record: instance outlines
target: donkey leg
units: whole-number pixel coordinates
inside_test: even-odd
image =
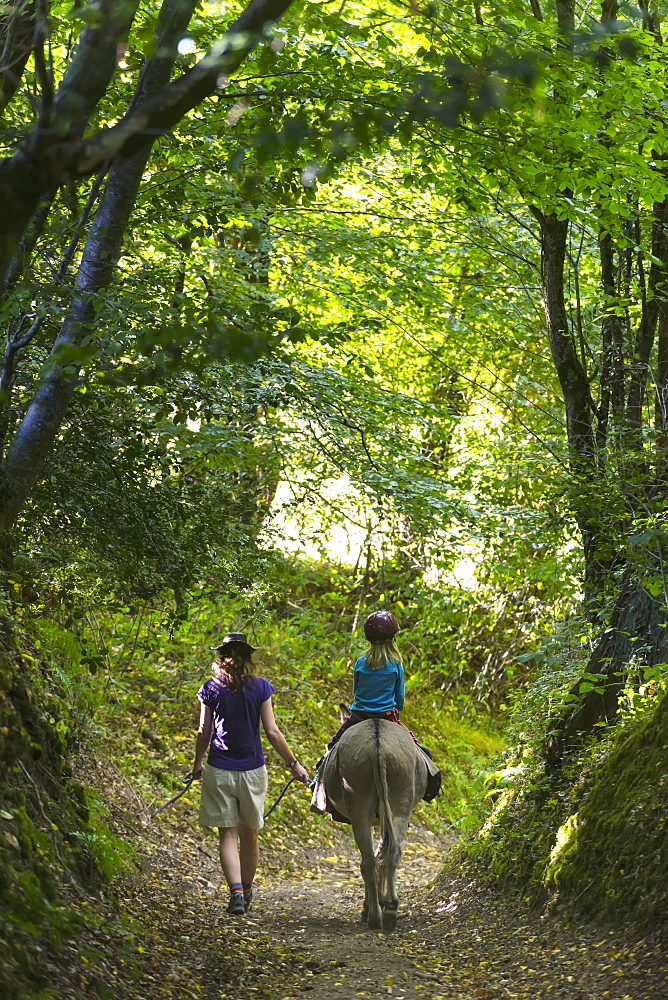
[[[396,878],[398,866],[402,855],[402,845],[408,826],[408,819],[401,816],[394,816],[394,829],[395,837],[393,847],[387,851],[383,864],[383,891],[381,899],[382,911],[382,927],[384,931],[393,931],[396,927],[398,906],[399,902],[396,887]]]
[[[378,867],[374,850],[371,824],[367,820],[358,825],[353,818],[352,822],[354,837],[361,855],[361,862],[360,869],[365,887],[365,897],[362,918],[367,920],[369,929],[379,929],[381,925],[381,910],[378,893]]]
[[[396,891],[396,873],[401,854],[401,848],[397,847],[386,859],[385,882],[383,897],[381,901],[382,907],[382,929],[387,932],[392,931],[396,928],[398,907],[399,903]]]
[[[360,867],[365,886],[365,900],[363,913],[366,913],[366,919],[369,929],[379,929],[381,926],[381,909],[378,896],[377,875],[377,863],[375,857],[372,852],[371,856],[363,857]]]

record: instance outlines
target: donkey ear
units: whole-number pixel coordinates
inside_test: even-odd
[[[339,703],[339,712],[341,723],[345,722],[350,717],[351,713],[348,707],[343,703]]]

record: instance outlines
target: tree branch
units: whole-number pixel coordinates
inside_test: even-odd
[[[156,134],[151,130],[141,133],[130,133],[138,139],[133,145],[127,144],[112,165],[94,222],[86,242],[76,281],[74,299],[51,353],[52,368],[38,387],[8,450],[4,465],[2,521],[5,528],[14,523],[42,469],[76,388],[84,354],[84,342],[90,338],[95,314],[95,302],[98,294],[109,286]],[[171,92],[168,81],[176,52],[176,43],[190,20],[197,0],[163,0],[155,48],[156,56],[146,64],[140,76],[132,105],[139,108],[152,106],[153,96]],[[269,11],[287,7],[289,2],[272,3],[267,0],[254,0],[221,43],[223,55],[216,65],[238,65],[260,38]],[[252,34],[244,33],[241,43],[238,26],[248,22],[256,27]],[[265,17],[265,22],[256,21],[260,14]]]
[[[0,163],[0,217],[6,220],[0,248],[0,280],[4,280],[10,260],[30,223],[42,195],[73,177],[89,175],[119,155],[130,156],[169,130],[186,114],[214,92],[221,77],[233,72],[262,38],[266,30],[290,5],[293,0],[251,0],[250,4],[200,62],[182,77],[150,94],[144,89],[126,116],[115,125],[84,141],[62,140],[55,132],[56,123],[65,123],[72,132],[83,128],[107,84],[111,71],[95,74],[86,70],[84,52],[89,51],[88,59],[95,58],[97,36],[88,43],[83,37],[71,68],[67,72],[54,102],[53,128],[44,133],[37,129],[12,157]],[[116,0],[100,0],[105,7],[117,8]],[[161,59],[167,58],[162,53],[151,62],[154,72]],[[115,29],[119,38],[120,26],[114,19]],[[108,31],[105,37],[108,44],[111,36]],[[128,6],[123,4],[127,19]]]
[[[139,0],[98,0],[99,20],[82,31],[75,55],[66,72],[51,105],[49,96],[48,116],[43,103],[38,124],[12,156],[0,162],[0,218],[3,222],[0,237],[0,285],[5,288],[12,262],[32,223],[42,203],[51,203],[59,186],[68,178],[55,169],[52,154],[53,149],[63,145],[63,135],[67,142],[77,144],[91,115],[105,91],[115,68],[118,39],[129,31]],[[46,65],[41,73],[37,54],[37,68],[43,87],[47,85]]]
[[[279,18],[290,5],[293,0],[252,0],[248,7],[230,27],[227,33],[215,43],[205,57],[186,74],[163,88],[109,129],[84,142],[71,158],[68,169],[79,174],[89,174],[101,163],[121,153],[131,153],[134,147],[147,139],[153,140],[168,131],[189,112],[217,90],[221,78],[233,72],[260,41],[269,25]]]
[[[43,130],[49,127],[52,112],[54,95],[54,85],[52,75],[46,63],[44,51],[45,43],[49,36],[48,14],[46,9],[44,0],[37,0],[38,7],[34,31],[33,56],[36,76],[39,82],[41,93],[41,102],[39,116],[39,129]]]
[[[14,0],[13,3],[3,5],[6,12],[0,22],[0,31],[4,36],[4,43],[0,59],[0,114],[2,114],[11,101],[18,88],[32,50],[33,40],[35,5],[34,0]]]
[[[80,36],[75,54],[64,75],[54,101],[52,128],[60,137],[73,138],[80,137],[98,103],[105,93],[116,67],[119,42],[127,37],[139,5],[138,0],[97,0],[96,4],[98,15],[93,23],[85,27]],[[33,138],[36,143],[53,142],[54,137],[53,133],[46,136],[40,135]]]

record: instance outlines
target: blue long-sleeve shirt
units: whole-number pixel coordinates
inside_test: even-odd
[[[349,709],[356,711],[380,713],[403,709],[405,691],[403,666],[399,663],[391,661],[383,668],[372,670],[366,666],[366,654],[358,659],[355,665],[353,690],[354,700]]]

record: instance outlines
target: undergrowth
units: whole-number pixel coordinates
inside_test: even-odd
[[[448,867],[466,866],[478,876],[520,889],[527,902],[614,925],[631,924],[638,932],[667,927],[668,848],[664,830],[668,816],[668,696],[665,692],[665,670],[652,669],[653,682],[624,689],[620,696],[620,717],[617,726],[602,727],[582,745],[567,752],[560,767],[548,767],[542,752],[553,712],[568,695],[576,678],[581,677],[586,651],[556,636],[550,656],[544,658],[535,681],[519,700],[508,730],[508,748],[486,780],[490,814],[475,834],[456,847],[448,861]],[[580,632],[582,624],[575,622],[570,630]]]
[[[132,846],[112,836],[105,820],[105,809],[100,801],[73,776],[67,759],[74,730],[68,694],[49,658],[41,659],[26,626],[16,629],[6,615],[2,620],[0,660],[0,880],[0,994],[7,1000],[53,997],[48,987],[50,962],[56,960],[64,940],[77,934],[85,918],[69,904],[70,895],[101,891],[118,875],[134,868],[135,853]]]

